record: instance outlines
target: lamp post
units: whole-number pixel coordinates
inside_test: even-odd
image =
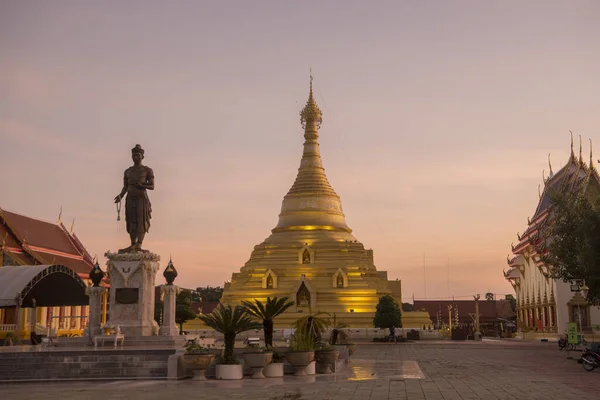
[[[587,296],[589,292],[589,287],[585,284],[585,280],[582,287],[581,286],[579,290],[580,294],[586,302],[587,304]],[[583,334],[582,328],[581,315],[580,305],[578,305],[579,328],[580,335],[581,334]]]
[[[480,294],[478,294],[473,296],[475,301],[475,323],[476,327],[475,328],[476,330],[474,335],[475,340],[479,340],[481,337],[480,327],[479,312],[479,306]]]
[[[448,305],[448,311],[449,325],[449,329],[450,335],[452,332],[452,305]]]

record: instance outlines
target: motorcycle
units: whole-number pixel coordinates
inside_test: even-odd
[[[596,368],[600,367],[600,353],[592,351],[586,347],[582,354],[581,358],[584,369],[589,372],[594,370]]]
[[[569,344],[567,338],[568,337],[561,337],[558,341],[558,346],[561,351],[566,348],[566,350],[570,351],[574,350],[575,346],[573,344]]]

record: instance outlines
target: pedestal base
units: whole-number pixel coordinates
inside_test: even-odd
[[[159,268],[159,262],[160,258],[157,254],[141,252],[131,253],[114,253],[108,252],[104,254],[108,258],[107,269],[111,282],[110,293],[110,312],[107,326],[119,326],[121,331],[125,336],[127,341],[127,336],[147,336],[158,335],[159,330],[158,325],[154,319],[155,289],[155,275]]]

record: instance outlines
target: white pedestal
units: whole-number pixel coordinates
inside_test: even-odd
[[[177,336],[179,333],[175,320],[176,306],[176,297],[179,292],[179,288],[174,285],[161,285],[160,287],[161,295],[163,299],[163,314],[162,323],[159,330],[159,335],[164,336]]]
[[[158,325],[154,319],[155,295],[155,277],[159,267],[160,256],[152,253],[139,252],[122,254],[108,252],[104,254],[108,258],[107,267],[107,272],[110,278],[110,308],[108,324],[114,326],[119,325],[122,332],[127,336],[151,336],[158,334]]]
[[[100,286],[96,287],[92,286],[86,288],[86,295],[89,296],[89,322],[88,326],[90,337],[93,337],[101,334],[102,314],[102,301],[103,295],[109,290],[105,287]]]

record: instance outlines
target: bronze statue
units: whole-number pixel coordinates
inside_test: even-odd
[[[147,194],[147,190],[154,190],[154,177],[153,170],[141,164],[144,157],[144,151],[138,143],[131,151],[134,165],[125,170],[124,175],[124,184],[121,193],[115,197],[114,202],[119,204],[126,193],[127,195],[125,206],[126,227],[131,239],[131,246],[124,249],[119,250],[119,253],[145,251],[141,247],[145,234],[149,231],[151,215],[151,204]]]

